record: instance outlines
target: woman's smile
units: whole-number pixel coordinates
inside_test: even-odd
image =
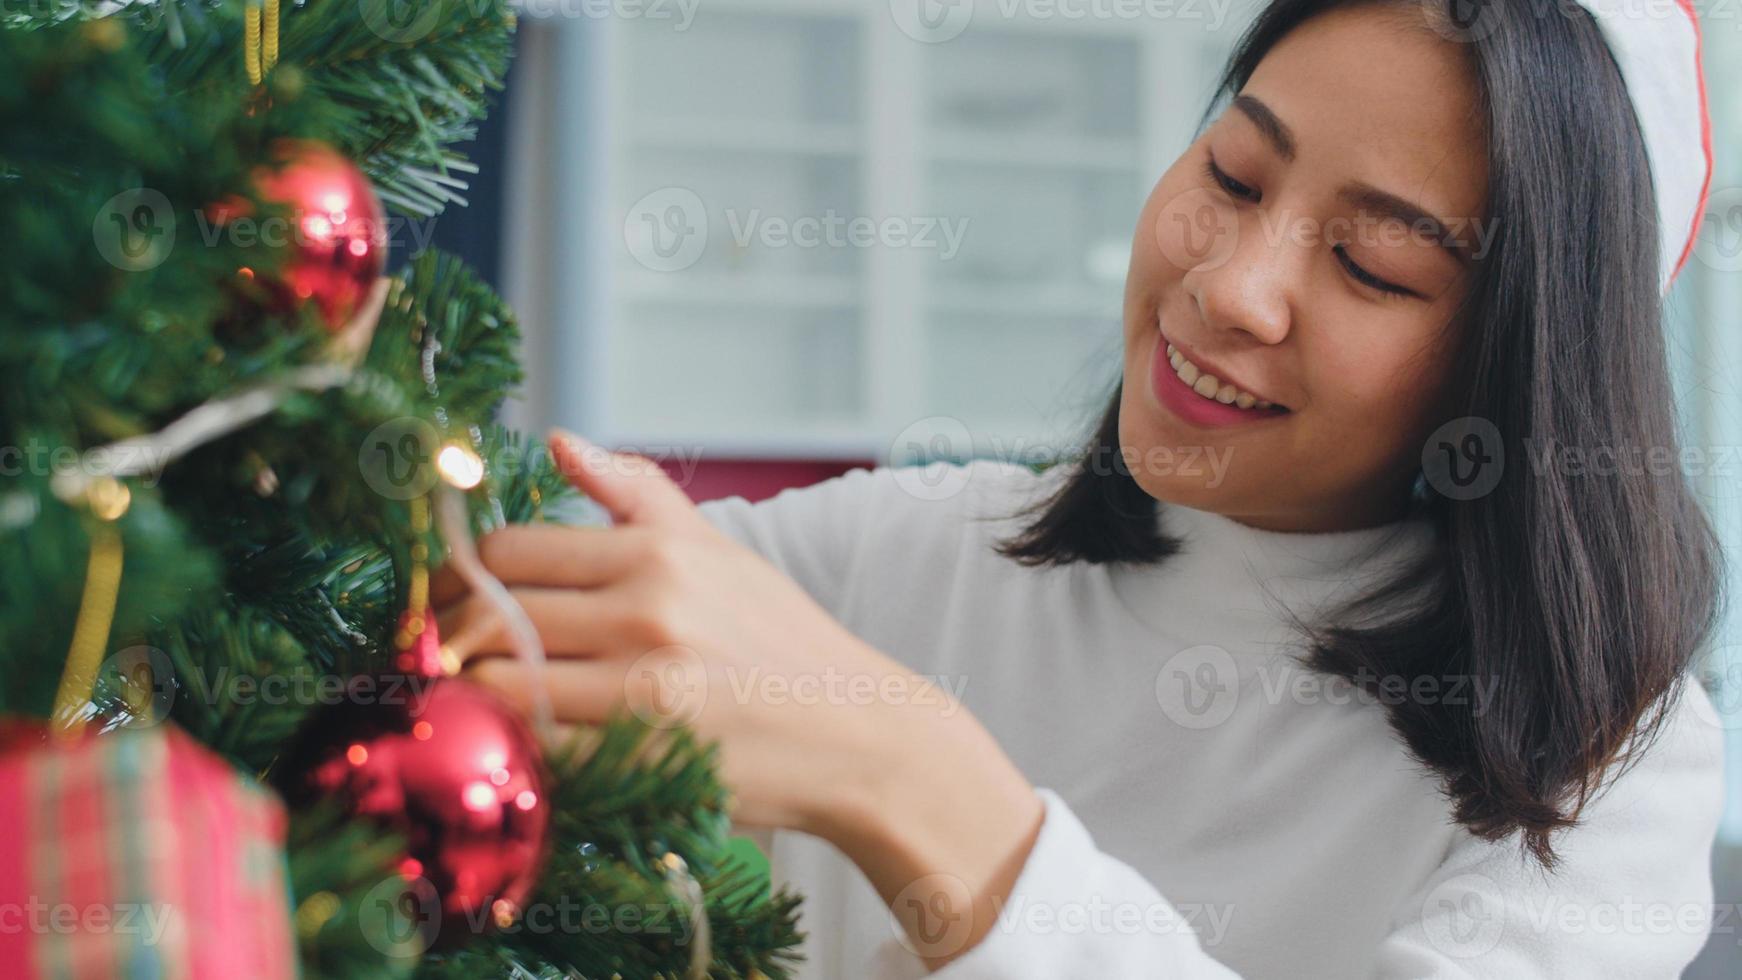
[[[1215,428],[1271,421],[1290,414],[1288,409],[1239,384],[1237,379],[1214,373],[1218,370],[1169,340],[1166,335],[1158,332],[1150,379],[1156,399],[1162,407],[1187,424],[1203,428]]]

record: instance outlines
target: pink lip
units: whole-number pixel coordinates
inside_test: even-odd
[[[1174,414],[1189,424],[1205,428],[1216,428],[1270,421],[1288,414],[1287,410],[1278,408],[1269,410],[1243,409],[1202,397],[1185,384],[1174,370],[1167,355],[1168,340],[1158,334],[1155,354],[1152,366],[1152,383],[1157,400]]]

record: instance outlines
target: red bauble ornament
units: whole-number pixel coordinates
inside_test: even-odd
[[[384,268],[388,249],[387,217],[368,179],[355,164],[327,144],[310,140],[279,140],[270,149],[273,165],[259,169],[254,178],[260,198],[289,209],[289,227],[261,226],[258,236],[267,244],[283,239],[291,254],[271,280],[252,269],[240,270],[242,278],[264,293],[267,304],[286,313],[313,302],[327,328],[340,331],[360,308]],[[239,202],[225,202],[208,209],[217,224],[226,224],[247,216],[251,209]]]
[[[539,748],[526,724],[497,696],[464,680],[436,678],[415,674],[355,677],[341,702],[318,711],[274,768],[273,781],[293,806],[334,799],[353,816],[369,819],[406,837],[407,855],[400,868],[409,895],[433,895],[432,908],[418,908],[426,945],[456,946],[487,927],[504,925],[518,917],[544,858],[549,818]],[[421,633],[436,647],[433,622]]]

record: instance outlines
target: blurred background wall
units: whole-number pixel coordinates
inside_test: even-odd
[[[1036,461],[1069,446],[1100,406],[1119,370],[1121,290],[1135,218],[1148,189],[1193,137],[1221,62],[1254,9],[1250,0],[1079,0],[527,0],[509,92],[470,152],[483,167],[467,208],[442,216],[434,241],[462,253],[513,300],[527,329],[529,381],[510,411],[528,429],[557,424],[661,460],[698,500],[734,493],[757,499],[858,466],[980,456]],[[1670,345],[1688,443],[1705,457],[1690,470],[1735,559],[1742,556],[1742,56],[1742,9],[1702,6],[1717,167],[1702,240],[1671,301]],[[1729,740],[1729,809],[1716,855],[1720,925],[1689,978],[1742,977],[1742,611],[1732,610],[1710,651],[1706,672]]]

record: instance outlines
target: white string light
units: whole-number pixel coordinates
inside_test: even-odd
[[[137,436],[84,452],[79,467],[57,473],[51,486],[58,497],[68,501],[82,498],[93,483],[106,478],[121,479],[155,473],[200,446],[234,432],[272,413],[294,394],[301,392],[322,391],[342,386],[351,379],[354,370],[347,365],[331,364],[305,367],[291,371],[281,380],[249,387],[234,394],[206,402],[157,432]]]
[[[445,482],[437,487],[435,512],[437,527],[449,550],[449,564],[471,588],[474,594],[489,604],[509,631],[516,658],[530,671],[535,681],[530,687],[534,728],[547,743],[555,738],[554,717],[547,687],[544,683],[546,656],[537,630],[523,608],[504,585],[485,566],[479,557],[471,531],[464,492],[453,482]],[[437,457],[445,479],[449,474],[439,461],[451,458],[445,452]],[[461,451],[473,461],[478,458],[468,450]]]
[[[342,387],[352,379],[356,369],[346,364],[326,364],[295,369],[280,379],[204,403],[158,431],[89,450],[81,456],[81,466],[57,473],[52,485],[57,496],[68,501],[81,499],[100,481],[152,474],[205,444],[239,430],[272,413],[294,394]],[[544,677],[546,657],[535,626],[505,586],[486,569],[479,557],[467,515],[464,492],[481,483],[485,467],[476,453],[457,443],[450,443],[437,453],[436,466],[445,482],[437,488],[436,523],[450,551],[449,560],[474,592],[491,605],[510,630],[517,658],[538,678]],[[554,717],[547,691],[541,683],[532,685],[534,726],[542,737],[554,736]]]

